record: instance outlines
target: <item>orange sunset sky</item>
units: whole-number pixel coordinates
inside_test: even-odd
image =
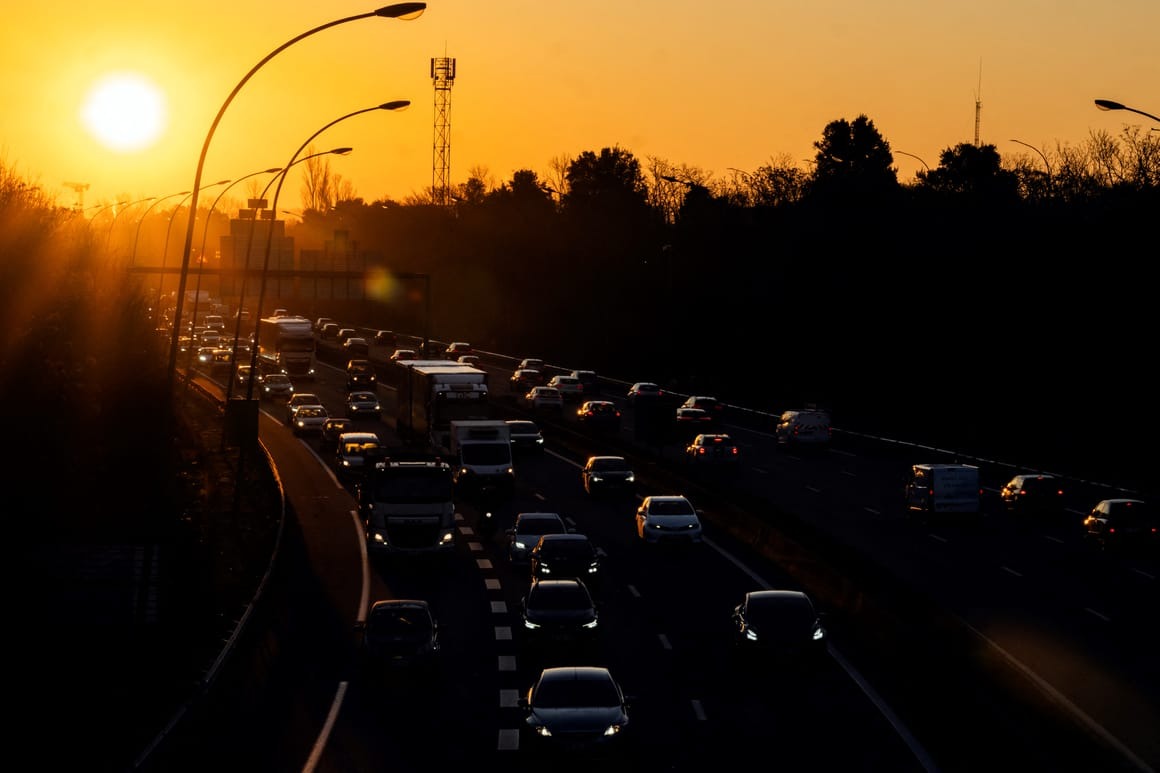
[[[1035,154],[1012,137],[1051,153],[1059,145],[1081,145],[1095,131],[1118,134],[1126,123],[1160,127],[1144,115],[1096,110],[1093,99],[1110,99],[1160,115],[1160,3],[1156,0],[912,0],[780,2],[769,0],[587,0],[433,0],[417,20],[363,19],[330,27],[297,42],[271,59],[239,91],[212,135],[201,184],[285,165],[307,137],[340,116],[395,99],[410,99],[410,109],[396,113],[375,111],[339,122],[315,140],[316,150],[352,145],[353,154],[331,158],[331,167],[365,200],[419,196],[432,184],[436,94],[429,70],[432,57],[455,57],[458,72],[450,93],[450,182],[457,185],[482,168],[494,186],[527,168],[546,178],[552,159],[618,145],[642,161],[654,156],[720,178],[783,158],[804,167],[827,122],[866,114],[893,148],[936,166],[942,149],[974,140],[978,113],[979,139],[1008,156]],[[84,207],[191,189],[202,146],[219,109],[248,71],[282,45],[316,27],[375,10],[385,2],[210,0],[194,3],[38,1],[7,6],[0,48],[0,161],[68,206],[80,203],[69,182],[86,184]],[[135,74],[139,85],[113,114],[91,101],[93,89],[107,74]],[[300,208],[300,178],[288,175],[280,205]],[[922,162],[896,152],[900,181],[910,181]]]

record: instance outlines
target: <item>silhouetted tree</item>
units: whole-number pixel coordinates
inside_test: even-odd
[[[833,121],[824,128],[822,139],[813,143],[816,150],[812,193],[830,197],[851,197],[860,198],[894,192],[899,188],[889,144],[866,115],[860,115],[852,122],[842,119]]]

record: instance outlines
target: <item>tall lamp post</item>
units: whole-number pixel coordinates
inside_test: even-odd
[[[126,204],[119,210],[115,212],[106,236],[106,252],[111,242],[111,236],[114,229],[115,222],[119,215],[126,211],[130,208],[138,204],[153,200],[156,197],[146,197]]]
[[[894,148],[893,152],[899,154],[907,156],[913,158],[917,160],[922,164],[924,171],[929,172],[930,168],[928,164],[920,157],[914,154],[899,150],[895,149]]]
[[[260,339],[261,310],[264,299],[274,229],[272,224],[268,231],[258,300],[255,312],[255,333],[251,356],[251,376],[247,385],[247,399],[252,400],[254,381],[253,374],[257,372],[258,343]],[[313,133],[295,152],[284,168],[288,169],[295,164],[300,153],[321,133],[332,126],[351,117],[376,110],[396,111],[410,106],[410,100],[396,100],[367,108],[353,111],[331,121]],[[276,213],[279,195],[286,175],[284,173],[278,176],[278,182],[270,208]]]
[[[290,46],[316,33],[345,23],[372,17],[392,18],[404,20],[415,19],[423,13],[427,4],[423,2],[405,2],[385,6],[370,12],[343,18],[318,26],[296,36],[270,52],[247,72],[227,97],[214,119],[204,141],[200,154],[193,184],[193,201],[190,207],[195,208],[208,148],[218,125],[231,102],[252,76],[272,58]],[[193,239],[194,225],[192,218],[188,224],[184,245],[176,312],[180,316]],[[168,368],[168,391],[172,394],[178,351],[178,332],[176,327],[171,338]]]
[[[1052,179],[1052,170],[1047,157],[1043,151],[1037,147],[1029,143],[1013,138],[1008,141],[1010,141],[1025,146],[1035,151],[1041,158],[1045,164],[1047,188],[1049,197],[1053,189]]]
[[[1152,119],[1160,123],[1160,117],[1144,111],[1123,104],[1115,101],[1104,99],[1097,99],[1093,101],[1100,110],[1108,111],[1115,110],[1124,110],[1136,113]]]
[[[158,280],[158,294],[157,309],[160,314],[160,308],[164,278],[164,274],[167,258],[168,243],[174,219],[177,213],[187,200],[194,196],[194,192],[191,191],[184,200],[176,206],[170,216],[163,248],[161,269]],[[191,228],[195,219],[195,209],[191,205],[189,213],[189,223]],[[227,184],[231,181],[227,179],[218,181],[204,187],[214,187]],[[174,319],[175,330],[181,319],[181,313],[176,313]],[[182,287],[181,293],[185,292]],[[180,304],[177,309],[180,311]]]
[[[255,210],[249,231],[245,251],[243,255],[243,269],[235,320],[235,328],[232,361],[236,364],[238,347],[238,343],[241,337],[241,320],[248,277],[249,259],[252,251],[254,235],[258,216],[262,210]],[[350,147],[341,147],[308,155],[296,160],[295,164],[300,163],[319,156],[331,154],[340,155],[347,155],[354,149]],[[285,176],[289,170],[290,166],[274,170],[280,174],[270,180],[262,191],[259,200],[263,202],[268,191],[275,181]],[[235,372],[237,368],[231,368],[227,381],[226,398],[227,406],[232,398]],[[257,341],[253,340],[251,345],[256,349]],[[254,378],[254,371],[249,378]]]
[[[207,239],[212,213],[223,196],[235,185],[246,179],[262,174],[273,174],[282,170],[278,167],[273,167],[248,174],[236,179],[224,188],[213,201],[207,211],[205,226],[203,230],[203,237],[199,253],[199,262],[204,268],[204,258]],[[192,317],[196,321],[197,315],[197,309],[200,299],[200,285],[203,271],[199,270],[197,274],[197,280],[194,293],[194,303]],[[189,349],[186,368],[187,374],[187,384],[189,380],[188,374],[191,367],[193,352],[192,345]],[[236,341],[234,350],[236,353]]]

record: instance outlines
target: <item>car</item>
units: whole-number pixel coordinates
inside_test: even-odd
[[[578,408],[576,413],[578,421],[596,431],[603,431],[614,432],[620,430],[621,418],[621,412],[612,401],[604,400],[589,400],[582,403]]]
[[[509,428],[512,448],[513,452],[542,452],[544,448],[544,440],[542,432],[538,425],[533,420],[519,419],[512,419],[505,421]]]
[[[557,374],[553,376],[547,381],[546,386],[557,389],[561,394],[565,402],[576,402],[582,399],[583,395],[583,386],[577,377]]]
[[[635,473],[625,457],[616,455],[594,455],[588,457],[581,471],[581,478],[585,492],[591,496],[611,494],[625,495],[632,494],[635,490]]]
[[[320,450],[323,454],[336,451],[338,445],[339,437],[346,432],[354,431],[354,424],[352,419],[348,417],[337,417],[331,416],[324,423],[320,435],[319,444]]]
[[[323,426],[329,415],[325,407],[321,405],[306,404],[297,406],[291,409],[291,415],[290,424],[295,435],[320,434]]]
[[[514,563],[523,563],[528,561],[530,552],[545,534],[561,534],[568,533],[568,529],[562,517],[556,512],[531,511],[518,513],[512,527],[506,530],[508,541],[508,558]]]
[[[395,362],[415,360],[419,357],[415,349],[407,348],[396,348],[390,356],[388,360]]]
[[[335,323],[337,326],[337,321],[328,317],[318,317],[313,326],[314,332],[321,334],[324,326],[330,323]]]
[[[253,370],[252,365],[238,365],[235,371],[234,384],[235,388],[243,390],[248,389],[251,376]]]
[[[198,364],[202,369],[208,371],[214,360],[218,348],[215,343],[214,345],[205,345],[197,347],[196,356]]]
[[[463,354],[458,357],[456,361],[460,364],[467,365],[473,367],[478,367],[480,364],[480,356],[473,354]]]
[[[653,382],[637,382],[632,384],[626,394],[626,398],[631,405],[642,399],[659,398],[663,396],[664,392],[658,384]]]
[[[341,434],[338,439],[333,462],[336,473],[340,479],[346,480],[355,479],[361,476],[366,468],[368,457],[374,454],[381,446],[381,441],[378,435],[372,432],[350,431]]]
[[[716,397],[701,395],[693,395],[686,398],[680,407],[691,408],[698,408],[703,410],[711,417],[714,422],[718,422],[723,418],[724,412],[724,404],[719,401]]]
[[[542,358],[525,358],[521,360],[516,369],[518,370],[527,369],[543,372],[545,368],[545,362]]]
[[[519,700],[519,706],[526,712],[525,721],[533,743],[542,743],[570,753],[615,743],[622,738],[629,723],[630,700],[606,666],[553,666],[542,669],[532,685]]]
[[[319,328],[318,333],[323,340],[332,340],[337,338],[339,330],[343,328],[336,322],[326,322]]]
[[[703,408],[680,407],[675,410],[674,421],[674,426],[677,439],[687,442],[698,434],[710,432],[714,424],[713,417]]]
[[[579,380],[583,388],[583,392],[586,397],[595,399],[600,393],[599,380],[596,372],[592,370],[574,370],[568,375]]]
[[[363,418],[380,419],[382,411],[380,402],[375,392],[363,390],[349,392],[346,399],[346,415],[351,418]]]
[[[1160,520],[1146,501],[1136,498],[1120,497],[1101,500],[1086,514],[1082,522],[1085,541],[1103,551],[1154,555],[1160,542]]]
[[[285,408],[285,423],[290,426],[293,422],[293,413],[299,406],[308,405],[323,406],[321,398],[315,393],[300,392],[292,394],[287,400]]]
[[[810,408],[786,410],[782,412],[775,427],[776,442],[783,446],[826,446],[830,443],[832,434],[831,419],[828,411]]]
[[[449,343],[443,352],[444,358],[455,361],[460,356],[466,354],[472,354],[474,350],[470,343],[460,341]]]
[[[261,399],[287,401],[295,394],[295,389],[291,380],[287,374],[280,372],[259,374],[255,383],[260,390],[259,395]]]
[[[350,338],[358,336],[358,332],[355,328],[343,327],[338,329],[335,335],[335,338],[340,344],[344,344]]]
[[[564,405],[564,398],[560,391],[554,387],[544,386],[533,386],[524,396],[525,407],[535,411],[562,412]]]
[[[827,653],[828,635],[823,623],[823,617],[816,609],[811,597],[803,591],[784,589],[762,589],[747,592],[732,611],[732,639],[734,648],[743,654],[745,667],[757,665],[794,667],[814,665]]]
[[[736,466],[740,460],[740,449],[730,435],[725,433],[702,433],[695,436],[691,442],[686,446],[685,453],[686,461],[694,465],[713,466]]]
[[[368,341],[365,337],[357,336],[352,336],[345,339],[342,344],[343,349],[346,354],[350,356],[365,357],[369,355],[370,346]]]
[[[371,675],[379,675],[387,671],[417,667],[433,667],[441,649],[439,624],[427,601],[421,599],[405,598],[380,600],[373,603],[365,621],[355,623],[356,632],[361,633],[361,653],[364,668]]]
[[[685,495],[650,495],[645,497],[636,512],[636,528],[638,537],[647,544],[669,543],[700,543],[703,537],[701,520],[697,511]]]
[[[555,534],[544,534],[529,553],[529,570],[533,581],[549,579],[570,578],[578,578],[589,584],[599,577],[601,561],[595,547],[586,535],[578,532]]]
[[[372,337],[372,343],[377,346],[381,346],[393,350],[398,347],[398,340],[397,336],[393,331],[387,330],[378,330]]]
[[[228,374],[234,362],[234,354],[232,348],[219,346],[213,349],[209,364],[209,371],[213,374]]]
[[[520,614],[525,641],[537,643],[581,643],[590,641],[597,633],[599,622],[599,614],[591,592],[583,580],[573,577],[537,580],[531,583],[520,604]]]
[[[535,369],[525,368],[521,368],[514,371],[509,380],[510,387],[513,392],[520,392],[525,393],[536,386],[544,385],[545,380],[541,371]]]
[[[1063,480],[1059,476],[1045,473],[1015,474],[999,491],[1000,500],[1008,512],[1031,517],[1053,517],[1063,515],[1065,501]]]
[[[377,374],[373,365],[369,359],[361,358],[348,359],[346,366],[346,385],[348,390],[365,389],[373,389],[377,383]]]

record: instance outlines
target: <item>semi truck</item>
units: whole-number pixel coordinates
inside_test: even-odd
[[[450,452],[450,426],[453,421],[491,419],[488,389],[488,375],[485,371],[465,365],[443,361],[417,361],[397,365],[396,432],[404,442],[414,447],[425,448],[434,454]]]
[[[454,420],[449,423],[449,457],[453,465],[453,480],[457,491],[471,495],[478,495],[490,491],[500,495],[509,495],[515,491],[515,473],[511,445],[510,427],[505,420]]]
[[[356,485],[356,495],[368,550],[373,555],[431,553],[446,553],[453,550],[456,527],[452,467],[439,456],[396,449],[380,448],[364,461],[364,477]]]
[[[300,316],[272,316],[261,319],[258,326],[258,363],[263,372],[285,372],[293,380],[315,378],[315,340],[310,320]]]

